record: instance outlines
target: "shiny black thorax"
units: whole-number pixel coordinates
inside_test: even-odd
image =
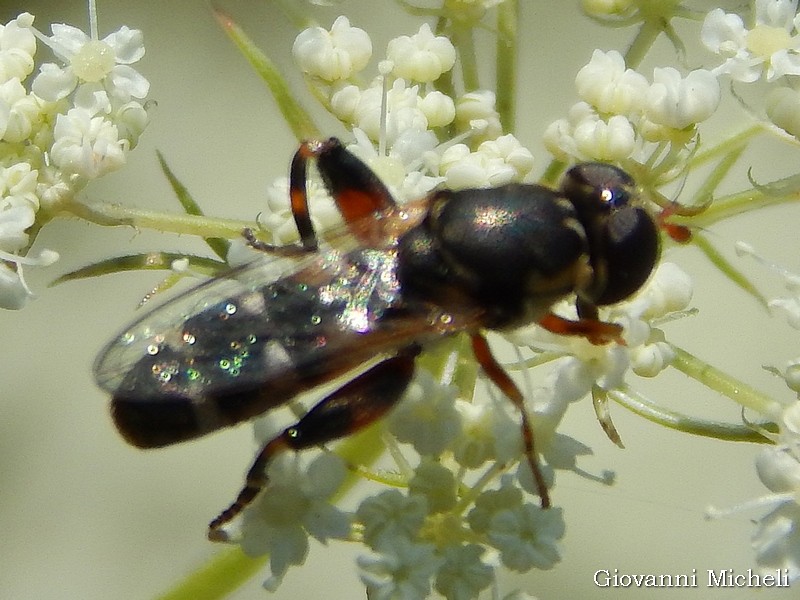
[[[574,290],[575,273],[584,265],[588,245],[571,204],[548,188],[535,185],[512,184],[496,188],[438,192],[432,200],[428,215],[418,226],[402,237],[399,243],[398,277],[406,295],[420,294],[444,305],[472,303],[485,311],[487,328],[503,328],[533,321],[558,298]]]
[[[559,299],[571,293],[591,305],[611,304],[627,297],[642,285],[649,275],[658,252],[658,232],[650,216],[641,208],[629,205],[628,188],[633,182],[623,181],[626,192],[621,192],[619,177],[628,177],[609,165],[589,164],[572,170],[562,192],[538,185],[511,184],[489,189],[443,190],[434,194],[426,219],[399,240],[398,278],[406,295],[418,295],[444,305],[475,305],[484,310],[484,326],[495,329],[511,328],[536,321]],[[590,178],[605,177],[608,181],[607,198],[595,198],[596,190],[581,185],[588,168]]]

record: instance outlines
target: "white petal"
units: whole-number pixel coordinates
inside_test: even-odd
[[[81,108],[87,110],[93,116],[102,113],[106,114],[110,112],[111,108],[111,104],[107,94],[100,84],[86,84],[78,85],[74,98],[74,107]]]
[[[795,51],[790,51],[784,49],[773,54],[770,58],[770,67],[767,76],[767,80],[770,81],[785,75],[800,75],[800,55]]]
[[[40,72],[33,81],[32,88],[33,93],[45,100],[52,102],[57,101],[67,96],[75,87],[77,83],[77,78],[74,74],[71,68],[62,68],[53,63],[45,63],[40,67]]]
[[[51,28],[53,35],[51,39],[55,46],[52,51],[67,63],[90,39],[84,32],[77,28],[66,24],[53,24]]]
[[[789,29],[797,12],[797,0],[756,0],[755,5],[755,20],[757,24],[763,24],[771,27],[784,28]]]
[[[0,308],[11,310],[18,310],[24,307],[31,296],[27,289],[21,280],[19,274],[0,261]]]
[[[737,49],[745,47],[747,33],[742,20],[737,14],[725,13],[721,8],[716,8],[707,14],[701,29],[701,40],[706,47],[713,52],[731,56]]]
[[[112,70],[108,76],[114,89],[112,91],[113,95],[123,98],[127,102],[131,97],[140,98],[146,97],[149,91],[149,81],[136,70],[126,65],[117,65]]]
[[[143,43],[143,36],[141,31],[136,29],[131,29],[126,26],[122,26],[119,30],[108,35],[102,40],[106,43],[114,50],[117,63],[122,64],[131,64],[141,59],[145,53],[145,49]]]

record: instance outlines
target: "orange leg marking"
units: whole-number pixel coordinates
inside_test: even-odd
[[[534,477],[542,508],[549,508],[551,504],[548,490],[541,471],[535,449],[533,431],[527,412],[524,406],[524,399],[522,393],[514,382],[492,355],[491,350],[485,338],[479,334],[472,334],[471,338],[473,351],[476,359],[488,377],[518,409],[521,415],[521,424],[524,447],[526,456]]]
[[[598,345],[614,342],[625,346],[625,341],[621,337],[622,329],[620,325],[589,318],[575,320],[571,320],[552,313],[549,313],[539,321],[539,325],[550,332],[562,335],[575,335],[584,337],[593,344]]]

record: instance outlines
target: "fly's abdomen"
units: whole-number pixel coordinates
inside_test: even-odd
[[[139,334],[138,357],[113,390],[112,413],[115,423],[126,440],[139,447],[156,447],[183,441],[247,420],[355,367],[374,356],[376,349],[366,342],[385,327],[384,313],[397,301],[393,254],[359,251],[313,267],[255,290],[241,293],[203,309],[166,332]],[[116,347],[113,343],[107,353],[113,357]]]

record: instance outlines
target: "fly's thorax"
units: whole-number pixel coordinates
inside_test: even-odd
[[[487,327],[506,327],[539,318],[554,301],[574,291],[580,280],[585,277],[587,247],[585,234],[571,203],[549,188],[532,185],[511,184],[495,188],[437,192],[433,198],[427,218],[418,226],[402,237],[399,244],[399,278],[405,290],[424,295],[441,304],[468,302],[480,306],[485,314]]]

